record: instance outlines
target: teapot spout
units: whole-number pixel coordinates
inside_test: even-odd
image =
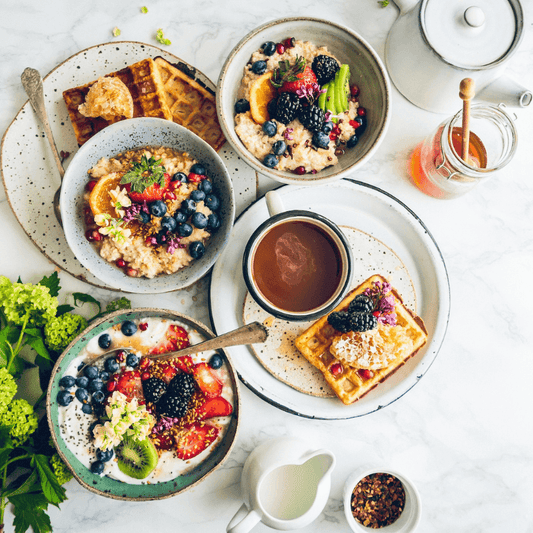
[[[418,5],[420,0],[393,0],[400,12],[400,15],[404,15],[412,9],[417,5]]]
[[[533,99],[532,92],[519,84],[513,79],[507,76],[501,76],[485,87],[476,95],[475,99],[498,104],[502,103],[508,106],[515,107],[526,107],[530,105]]]

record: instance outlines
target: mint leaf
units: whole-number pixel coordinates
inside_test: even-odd
[[[163,32],[163,31],[161,28],[157,30],[156,36],[156,40],[161,44],[166,45],[170,45],[171,43],[171,41],[170,40],[165,38]]]
[[[52,532],[51,522],[49,516],[44,512],[47,508],[48,504],[43,494],[32,494],[15,495],[8,499],[13,505],[15,533],[25,533],[31,527],[34,533],[48,533]]]
[[[32,466],[36,467],[39,473],[39,477],[41,482],[42,491],[48,502],[56,506],[67,499],[65,490],[59,483],[55,475],[49,466],[48,459],[45,455],[33,455],[31,462]]]
[[[162,159],[156,160],[152,155],[149,160],[143,155],[140,162],[133,162],[132,167],[121,179],[121,184],[131,184],[131,191],[141,193],[146,189],[157,183],[160,187],[164,187],[165,181],[164,174],[167,170],[162,165]]]
[[[50,291],[50,296],[57,297],[61,288],[59,282],[59,277],[57,271],[55,271],[49,276],[44,276],[41,281],[37,284],[48,287]]]

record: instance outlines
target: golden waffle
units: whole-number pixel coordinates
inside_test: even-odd
[[[405,328],[404,332],[413,341],[413,348],[404,355],[399,355],[384,368],[373,370],[373,376],[367,379],[363,377],[364,373],[342,362],[343,372],[335,377],[330,370],[332,365],[341,362],[333,356],[330,350],[334,337],[340,334],[327,322],[327,315],[315,322],[295,340],[295,345],[309,362],[321,371],[329,385],[344,404],[350,404],[358,400],[396,371],[427,342],[427,332],[422,320],[406,308],[396,290],[392,290],[396,300],[395,311],[397,315],[397,325]],[[362,293],[376,281],[387,282],[382,276],[374,275],[349,293],[333,311],[345,310],[349,304],[357,295]]]
[[[167,103],[159,71],[153,59],[149,58],[140,61],[121,70],[107,75],[118,77],[126,86],[132,95],[134,107],[133,117],[154,117],[172,120],[172,115]],[[78,111],[78,106],[85,102],[85,97],[95,80],[82,86],[69,89],[63,92],[63,96],[75,133],[78,142],[80,146],[96,133],[112,123],[125,119],[120,116],[107,121],[100,117],[93,118],[84,116]]]
[[[155,61],[163,83],[167,103],[172,115],[172,120],[192,131],[218,151],[226,141],[219,124],[216,111],[215,97],[209,90],[174,65],[158,56]]]

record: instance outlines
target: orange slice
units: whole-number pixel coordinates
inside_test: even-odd
[[[100,178],[92,190],[89,199],[89,205],[94,216],[101,214],[108,214],[115,219],[117,216],[109,191],[116,189],[116,187],[120,185],[122,174],[118,173],[110,173]]]
[[[277,90],[271,85],[270,80],[272,76],[272,72],[266,72],[253,82],[250,87],[250,109],[253,120],[258,124],[262,124],[270,119],[267,109],[267,107],[270,101],[277,96]]]

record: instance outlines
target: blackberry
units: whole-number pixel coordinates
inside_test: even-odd
[[[171,395],[175,395],[190,398],[195,390],[196,383],[193,376],[190,374],[184,373],[180,373],[173,378],[168,387],[168,393]]]
[[[274,119],[286,125],[296,118],[300,109],[300,98],[295,93],[287,92],[283,92],[277,99]]]
[[[371,298],[363,294],[359,294],[353,299],[348,308],[348,312],[358,312],[369,313],[374,310],[374,304]]]
[[[351,331],[360,332],[368,331],[377,327],[377,318],[373,314],[369,313],[349,313],[350,319],[349,319]]]
[[[143,387],[144,395],[146,400],[152,403],[157,403],[163,396],[167,391],[167,386],[165,382],[158,378],[154,377],[150,377],[149,379],[143,382]]]
[[[310,106],[302,107],[298,117],[303,126],[309,130],[309,131],[314,132],[321,130],[324,122],[325,117],[325,113],[322,109],[317,106],[312,105]]]
[[[340,68],[338,62],[333,58],[329,56],[323,55],[319,55],[314,59],[311,67],[317,78],[317,83],[321,86],[328,82],[334,78],[336,73]]]
[[[334,328],[341,333],[345,333],[350,331],[350,323],[351,325],[350,317],[350,313],[342,311],[334,312],[329,315],[327,319],[330,325]]]
[[[190,396],[185,397],[174,395],[167,393],[160,399],[157,405],[157,410],[159,414],[169,417],[176,418],[185,416],[187,412]]]

